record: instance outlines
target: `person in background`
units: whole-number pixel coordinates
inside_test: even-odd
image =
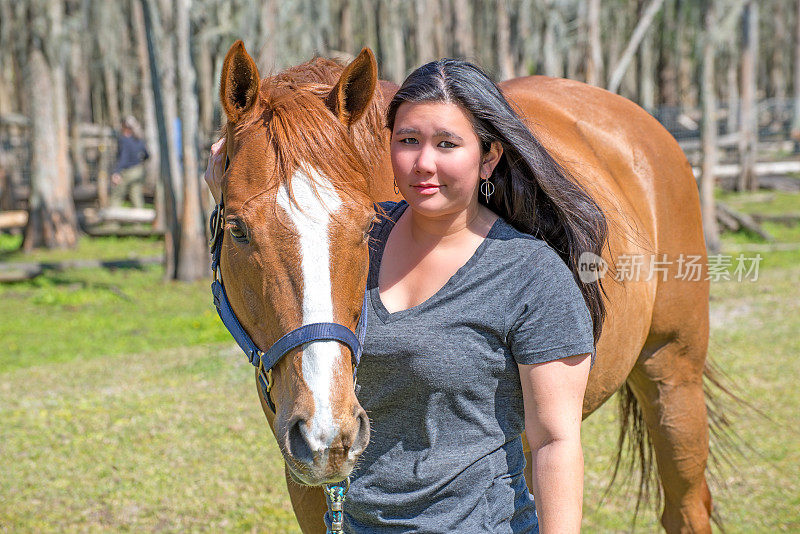
[[[143,188],[145,177],[144,161],[150,157],[141,134],[141,129],[137,120],[131,116],[127,116],[123,121],[121,127],[121,133],[118,139],[117,161],[111,177],[112,186],[109,197],[110,206],[121,206],[126,194],[135,208],[144,208],[144,201]]]

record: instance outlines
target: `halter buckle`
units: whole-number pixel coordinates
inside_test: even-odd
[[[209,246],[213,248],[217,238],[219,235],[222,227],[223,211],[224,211],[220,204],[216,205],[212,213],[210,222],[210,226],[211,234],[209,242]]]
[[[266,394],[270,393],[273,385],[272,374],[272,369],[265,371],[262,356],[264,355],[263,351],[258,353],[259,362],[258,369],[258,373],[264,380],[266,384]]]

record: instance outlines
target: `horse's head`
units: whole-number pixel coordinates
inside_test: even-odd
[[[347,67],[320,58],[261,81],[255,64],[240,41],[232,46],[224,61],[221,80],[221,102],[228,119],[225,129],[228,164],[222,186],[224,202],[224,233],[219,266],[233,311],[254,342],[264,352],[286,333],[308,323],[338,323],[355,330],[361,311],[368,266],[367,232],[375,215],[370,188],[371,176],[381,164],[385,150],[381,145],[382,117],[375,97],[377,70],[373,53],[366,49]],[[259,388],[263,406],[292,475],[301,482],[316,485],[346,478],[369,441],[369,420],[355,396],[350,348],[336,341],[314,341],[291,350],[273,369],[270,396],[276,407],[274,417]]]

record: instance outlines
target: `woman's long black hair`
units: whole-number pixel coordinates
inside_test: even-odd
[[[592,317],[595,345],[599,339],[606,313],[601,280],[583,283],[578,274],[579,256],[587,251],[599,256],[608,239],[608,226],[601,208],[572,175],[548,153],[504,97],[495,83],[478,67],[468,62],[454,59],[442,59],[421,66],[408,76],[389,104],[387,112],[387,127],[392,131],[398,107],[403,103],[432,102],[454,103],[467,111],[484,152],[488,151],[492,142],[501,142],[503,154],[490,179],[496,189],[487,204],[479,194],[479,200],[517,229],[546,241],[561,257],[572,271]]]

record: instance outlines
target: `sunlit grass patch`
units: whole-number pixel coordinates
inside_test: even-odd
[[[257,399],[251,367],[231,350],[196,348],[138,355],[127,355],[67,363],[50,363],[0,374],[0,451],[0,524],[12,531],[115,530],[149,531],[162,530],[242,531],[254,528],[266,532],[299,532],[286,495],[282,460]]]
[[[87,269],[48,273],[29,281],[0,285],[0,336],[6,348],[0,352],[0,370],[23,367],[51,361],[61,361],[200,344],[227,342],[231,339],[219,320],[212,304],[209,281],[189,283],[163,281],[163,269],[159,266],[149,266],[142,269]]]

